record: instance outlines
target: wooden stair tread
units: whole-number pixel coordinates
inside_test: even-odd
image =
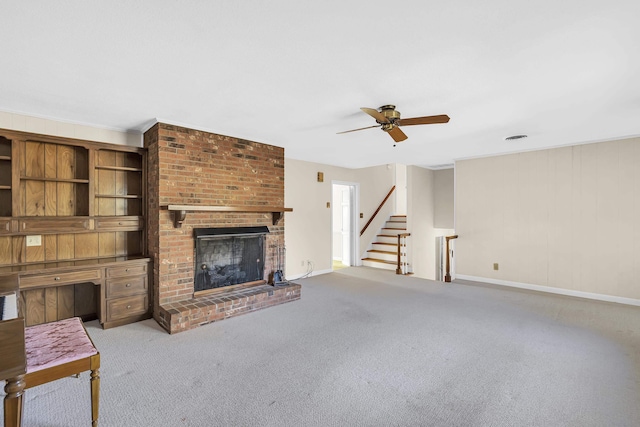
[[[397,255],[397,251],[387,251],[379,250],[371,249],[373,250],[368,250],[368,252],[373,253],[379,253],[393,255]]]
[[[397,243],[393,243],[379,242],[374,242],[371,244],[378,245],[384,245],[397,247]],[[404,243],[400,245],[403,246],[407,246]]]
[[[397,262],[395,261],[389,261],[372,258],[366,257],[367,258],[362,258],[362,261],[368,261],[381,263],[393,265],[397,265]],[[408,265],[408,263],[402,263],[402,265]]]

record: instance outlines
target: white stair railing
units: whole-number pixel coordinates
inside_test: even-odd
[[[406,249],[407,239],[410,235],[410,233],[398,233],[397,254],[397,263],[396,274],[400,274],[404,275],[408,274],[407,263],[407,251]]]

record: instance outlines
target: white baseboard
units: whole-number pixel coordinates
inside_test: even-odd
[[[292,278],[287,277],[286,280],[297,280],[303,277],[311,277],[320,275],[330,273],[334,270],[330,269],[325,269],[327,270],[322,270],[312,271],[308,276],[306,273],[302,274],[299,274]]]
[[[324,270],[313,271],[311,275],[311,276],[315,276],[325,274],[332,273],[333,271],[333,269],[326,269]]]
[[[480,277],[456,274],[455,279],[465,280],[518,288],[543,292],[563,295],[583,298],[601,301],[611,302],[635,306],[640,306],[640,300],[636,299],[586,292],[552,287],[495,279]]]

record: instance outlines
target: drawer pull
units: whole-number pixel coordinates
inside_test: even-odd
[[[129,268],[127,268],[126,267],[125,272],[129,272]]]
[[[132,284],[128,283],[124,286],[129,287],[131,287],[131,285]]]
[[[56,281],[60,281],[62,279],[59,277],[54,277],[55,282]]]
[[[127,305],[127,307],[125,308],[130,309],[131,307],[131,305]]]

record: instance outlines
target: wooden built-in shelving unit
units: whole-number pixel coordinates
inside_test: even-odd
[[[147,255],[145,221],[146,151],[141,148],[27,133],[0,129],[0,280],[16,280],[20,285],[22,314],[28,325],[57,320],[70,316],[97,317],[106,328],[151,316],[150,292],[148,288],[150,269]]]

